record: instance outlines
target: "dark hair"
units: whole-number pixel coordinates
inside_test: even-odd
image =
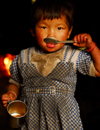
[[[61,18],[61,15],[66,15],[66,17],[67,21],[66,21],[69,28],[70,31],[70,29],[73,24],[73,15],[74,9],[71,2],[69,1],[71,0],[35,0],[37,1],[33,3],[31,13],[32,13],[31,18],[31,24],[33,31],[35,31],[34,28],[35,30],[35,25],[38,23],[41,18],[42,15],[43,17],[43,19],[50,19],[52,20],[54,18]]]

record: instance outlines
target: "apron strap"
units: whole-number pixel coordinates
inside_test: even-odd
[[[30,54],[29,56],[31,48],[27,48],[29,49],[22,50],[20,54],[20,64],[25,63],[29,63],[30,59]]]
[[[74,69],[76,72],[76,64],[78,57],[79,54],[81,50],[78,50],[77,48],[77,50],[70,46],[68,46],[67,45],[66,50],[63,61],[64,63],[69,62],[75,63],[74,64]]]
[[[71,47],[72,46],[67,46],[66,49],[65,56],[64,54],[63,62],[70,62],[73,55],[74,55],[75,51],[76,50]]]

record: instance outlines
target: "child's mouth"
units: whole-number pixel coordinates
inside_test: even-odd
[[[50,48],[53,48],[57,45],[53,43],[49,43],[45,45]]]

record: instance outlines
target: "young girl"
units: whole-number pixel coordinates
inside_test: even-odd
[[[86,50],[79,50],[72,46],[61,43],[57,44],[51,43],[46,44],[44,41],[45,38],[50,37],[56,38],[60,41],[64,41],[69,38],[72,31],[73,25],[73,8],[71,4],[66,0],[36,0],[35,4],[34,2],[32,13],[33,34],[36,38],[37,42],[35,43],[37,47],[32,47],[21,51],[19,55],[18,54],[12,63],[10,68],[11,74],[11,78],[9,82],[12,83],[8,86],[8,90],[6,94],[2,95],[2,100],[4,107],[7,107],[7,102],[10,98],[13,102],[13,100],[17,99],[19,92],[20,87],[21,89],[21,96],[22,96],[21,100],[25,99],[28,106],[28,112],[25,123],[21,128],[21,130],[83,130],[82,123],[80,117],[79,107],[77,102],[74,97],[74,95],[77,79],[77,71],[78,71],[85,75],[96,76],[100,77],[100,51],[96,45],[92,40],[91,36],[88,34],[80,34],[75,36],[73,40],[78,42],[73,43],[74,46],[81,47],[86,47]]]

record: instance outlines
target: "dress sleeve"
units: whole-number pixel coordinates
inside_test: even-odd
[[[19,58],[18,54],[13,61],[10,67],[11,78],[10,78],[9,82],[14,84],[19,87],[20,87],[20,85],[22,81],[22,80],[19,69],[18,64]]]
[[[79,72],[85,75],[87,75],[95,77],[95,68],[93,62],[89,53],[83,50],[79,53],[78,59],[76,65]]]

